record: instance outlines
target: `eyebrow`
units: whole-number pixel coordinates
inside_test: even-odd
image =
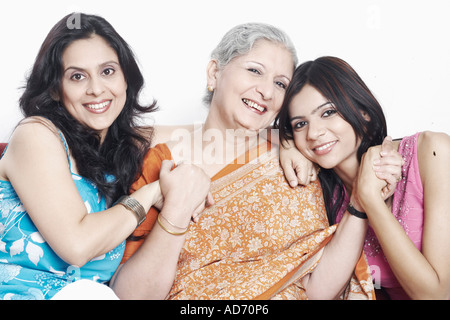
[[[332,104],[332,102],[328,101],[320,105],[311,112],[311,116],[312,115],[316,113],[322,108],[329,104]],[[290,118],[290,122],[291,121],[298,119],[302,119],[306,117],[304,116],[297,116]]]
[[[248,60],[247,62],[254,63],[260,65],[262,68],[266,69],[265,65],[257,61],[252,60]],[[288,82],[291,82],[291,79],[285,75],[284,74],[280,74],[279,77],[285,78]]]
[[[105,66],[109,64],[114,64],[120,67],[120,64],[116,61],[112,60],[100,64],[99,66],[100,68]],[[80,67],[72,66],[68,66],[64,71],[65,74],[68,70],[73,69],[81,71],[85,71],[85,69]]]

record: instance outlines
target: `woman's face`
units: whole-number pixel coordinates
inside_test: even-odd
[[[81,123],[99,132],[103,140],[106,135],[108,129],[119,115],[125,105],[126,97],[127,84],[116,53],[102,37],[95,35],[87,39],[76,40],[67,47],[62,56],[63,64],[62,93],[62,103],[71,115]]]
[[[216,113],[224,128],[231,129],[259,130],[270,125],[279,111],[284,97],[286,88],[289,84],[293,73],[293,61],[291,53],[282,45],[266,40],[258,40],[248,53],[234,58],[224,67],[220,69],[213,63],[214,72],[209,73],[208,83],[215,88],[210,111]]]
[[[290,122],[292,127],[295,145],[302,153],[305,157],[314,162],[327,169],[335,168],[340,168],[344,169],[348,166],[358,166],[357,155],[357,150],[360,144],[360,139],[357,139],[354,131],[351,125],[345,120],[340,115],[333,104],[328,100],[315,88],[307,83],[292,100],[289,107]]]

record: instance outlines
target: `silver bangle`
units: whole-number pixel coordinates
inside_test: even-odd
[[[129,196],[125,196],[120,197],[119,199],[116,203],[116,204],[120,204],[124,206],[127,209],[134,213],[138,221],[137,227],[138,226],[146,219],[146,212],[142,205],[135,199]]]

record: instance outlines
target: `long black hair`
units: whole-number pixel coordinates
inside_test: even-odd
[[[144,156],[150,147],[150,140],[152,128],[139,127],[139,115],[157,110],[155,101],[149,106],[141,106],[138,100],[140,92],[144,84],[144,80],[132,51],[126,42],[104,18],[98,16],[79,13],[72,13],[60,20],[49,32],[41,47],[27,81],[24,92],[19,101],[21,110],[25,117],[40,116],[48,119],[64,134],[71,152],[77,164],[79,174],[93,182],[104,196],[110,201],[114,201],[120,196],[128,193],[131,185],[135,180],[140,172]],[[63,71],[63,64],[62,57],[65,49],[73,42],[80,39],[87,39],[95,35],[102,37],[113,49],[116,53],[127,84],[126,101],[123,110],[110,127],[102,144],[98,133],[82,124],[72,117],[60,103]],[[114,181],[107,180],[105,174],[110,174],[115,177]],[[77,23],[70,24],[75,18]]]
[[[357,151],[357,156],[359,163],[363,154],[367,151],[369,147],[381,144],[387,133],[386,121],[381,106],[369,89],[356,72],[350,65],[341,59],[327,56],[301,64],[294,73],[293,78],[287,90],[281,110],[275,121],[275,125],[280,131],[280,138],[286,140],[294,138],[290,120],[289,109],[292,100],[307,83],[320,92],[327,100],[333,103],[340,116],[351,125],[357,137],[361,139],[361,144]],[[330,224],[335,223],[336,216],[343,203],[345,192],[343,182],[333,170],[321,168],[319,178],[323,191],[324,199],[328,217]],[[362,115],[368,115],[369,120]]]

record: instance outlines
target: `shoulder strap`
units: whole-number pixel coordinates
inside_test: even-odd
[[[62,132],[58,129],[58,132],[61,139],[63,143],[66,150],[66,153],[69,165],[70,170],[72,173],[72,168],[70,159],[70,155],[68,146],[65,138]]]

